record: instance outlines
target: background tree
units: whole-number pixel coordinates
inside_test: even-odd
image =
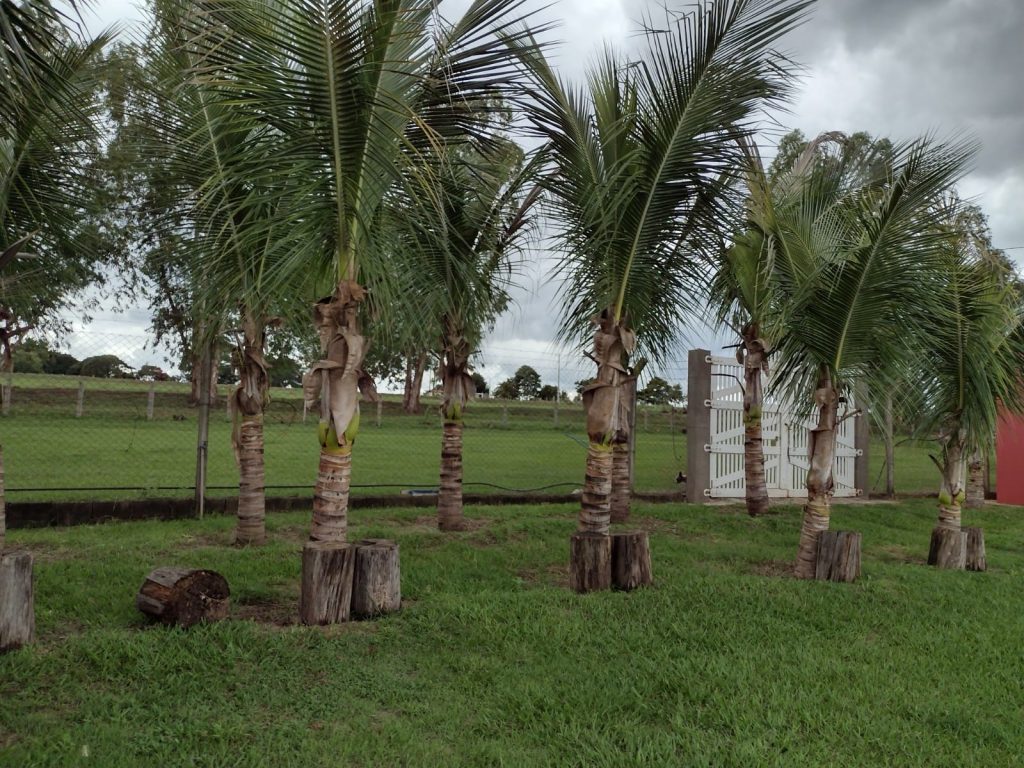
[[[488,394],[490,390],[487,382],[479,372],[472,372],[471,376],[473,380],[476,394]]]
[[[683,402],[684,398],[680,384],[671,384],[661,377],[655,376],[637,393],[637,401],[652,405],[669,405]]]
[[[543,385],[538,393],[537,398],[542,401],[551,402],[556,401],[559,397],[559,391],[555,385]]]
[[[79,309],[88,306],[80,291],[96,280],[109,253],[95,226],[96,177],[94,166],[99,140],[100,51],[110,38],[104,33],[89,40],[79,26],[75,13],[44,0],[4,1],[0,5],[0,148],[0,281],[0,372],[11,370],[13,347],[32,329],[64,330],[71,299]]]
[[[498,384],[493,391],[493,397],[505,400],[516,400],[520,399],[520,395],[517,384],[514,378],[510,378]]]

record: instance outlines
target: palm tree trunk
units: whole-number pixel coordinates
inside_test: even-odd
[[[310,540],[333,543],[345,543],[347,539],[347,518],[351,477],[351,453],[359,428],[359,391],[361,386],[372,386],[372,382],[361,368],[367,344],[358,327],[358,309],[365,296],[365,289],[353,281],[342,281],[333,295],[315,304],[315,317],[324,358],[303,378],[307,406],[319,400],[321,415],[318,431],[321,451],[314,501]]]
[[[744,331],[744,391],[743,404],[745,437],[744,442],[745,495],[748,514],[755,517],[767,513],[769,501],[765,473],[762,430],[763,420],[763,385],[762,372],[767,365],[765,344],[758,338],[757,326],[749,326]]]
[[[635,337],[623,321],[615,322],[613,309],[601,312],[595,333],[593,358],[598,362],[597,378],[583,389],[582,396],[585,411],[589,441],[584,485],[579,516],[579,531],[608,534],[611,517],[611,500],[613,485],[614,445],[629,443],[629,413],[627,377],[624,371],[625,356],[634,349]],[[625,484],[628,489],[628,448],[625,469],[626,477]]]
[[[347,541],[347,517],[351,476],[351,451],[337,452],[322,447],[313,504],[313,514],[310,540],[335,543],[343,543]]]
[[[5,498],[5,481],[2,446],[0,446],[0,552],[4,550],[6,529]]]
[[[456,531],[465,530],[465,521],[463,513],[462,483],[463,479],[462,452],[462,437],[463,425],[461,421],[453,420],[445,420],[443,429],[438,506],[438,526],[441,531]]]
[[[977,449],[971,456],[967,466],[968,472],[965,505],[968,509],[978,509],[985,506],[985,486],[983,453]]]
[[[939,514],[936,528],[961,531],[961,510],[964,497],[964,476],[965,472],[964,441],[956,429],[948,440],[943,452],[943,478],[939,496]]]
[[[628,442],[617,442],[613,443],[612,454],[612,466],[610,508],[610,518],[612,523],[625,523],[629,517],[631,493],[630,488],[630,452]]]
[[[469,373],[469,360],[472,349],[458,316],[444,317],[443,325],[445,332],[441,366],[442,390],[441,412],[444,422],[443,430],[438,505],[438,526],[441,531],[455,531],[464,530],[466,526],[463,512],[462,483],[463,479],[462,448],[463,416],[467,405],[475,393],[475,385]],[[425,363],[423,359],[420,365],[420,376]]]
[[[893,409],[892,394],[887,394],[885,408],[885,446],[886,478],[886,497],[895,498],[895,454]]]
[[[592,532],[608,535],[610,520],[610,501],[612,485],[613,450],[611,445],[591,441],[588,447],[585,480],[582,491],[578,530],[582,532]]]
[[[232,440],[239,468],[239,493],[235,542],[238,546],[262,544],[265,540],[265,484],[263,416],[269,401],[269,380],[264,355],[266,336],[266,321],[250,313],[243,313],[243,343],[238,355],[240,381],[233,395],[232,407],[237,415]],[[237,420],[241,416],[240,426]]]
[[[809,579],[814,577],[819,539],[822,532],[828,530],[830,518],[830,502],[833,490],[833,471],[838,410],[838,393],[829,372],[823,368],[819,373],[818,386],[815,392],[815,401],[818,412],[818,424],[809,433],[809,452],[810,464],[807,477],[808,500],[805,507],[798,549],[795,573],[797,578]]]
[[[265,483],[263,417],[259,416],[245,416],[241,422],[238,452],[240,480],[235,545],[255,545],[264,543],[266,537],[265,524]]]
[[[427,361],[426,353],[421,353],[414,358],[407,358],[407,366],[403,396],[403,408],[406,413],[413,414],[419,414],[422,410],[420,399],[423,378]]]

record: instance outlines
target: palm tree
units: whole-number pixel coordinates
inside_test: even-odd
[[[334,292],[315,304],[314,317],[324,357],[307,376],[307,400],[320,401],[320,462],[315,494],[311,539],[342,543],[346,538],[352,448],[359,430],[359,388],[370,383],[361,365],[368,345],[363,333],[365,303],[373,305],[369,318],[385,317],[398,288],[385,248],[380,245],[380,218],[386,198],[411,153],[442,138],[472,134],[487,106],[516,83],[518,66],[501,42],[527,44],[523,0],[474,0],[461,18],[450,25],[438,16],[434,0],[201,0],[191,5],[193,43],[204,54],[196,75],[227,93],[225,103],[263,125],[247,139],[270,148],[253,150],[246,175],[276,181],[291,180],[296,184],[287,225],[302,243],[273,270],[282,282],[296,272],[330,276]]]
[[[443,430],[437,524],[441,530],[453,531],[465,529],[462,500],[462,439],[465,409],[476,390],[469,368],[471,356],[478,351],[481,334],[509,304],[508,289],[517,257],[522,256],[533,226],[533,209],[540,195],[535,183],[536,160],[523,165],[522,152],[510,141],[499,139],[487,154],[461,149],[443,151],[427,183],[414,186],[412,195],[396,195],[393,218],[400,233],[399,248],[408,262],[401,270],[410,277],[409,304],[414,307],[421,329],[436,330],[440,353]],[[435,186],[434,195],[423,195],[424,186]]]
[[[762,433],[764,392],[763,376],[769,372],[769,357],[782,330],[781,319],[785,309],[785,296],[779,287],[776,272],[776,243],[771,234],[772,221],[786,209],[800,204],[803,180],[817,168],[817,185],[827,180],[836,185],[865,187],[882,183],[892,144],[887,140],[873,141],[866,132],[850,136],[830,131],[806,143],[798,130],[785,137],[770,172],[766,172],[754,144],[741,142],[746,158],[746,191],[742,229],[731,238],[731,244],[714,254],[718,261],[712,265],[711,304],[718,322],[733,331],[738,338],[737,361],[744,367],[743,398],[745,493],[748,513],[754,517],[768,510]]]
[[[169,205],[154,225],[177,231],[165,239],[177,253],[175,261],[186,265],[190,274],[196,326],[193,343],[196,348],[216,348],[222,327],[236,319],[238,327],[236,357],[241,381],[229,401],[236,418],[232,438],[239,469],[239,494],[235,544],[261,544],[265,538],[264,452],[263,419],[269,400],[269,380],[264,356],[267,328],[289,303],[288,297],[302,295],[299,284],[269,292],[262,278],[290,243],[288,231],[279,231],[290,186],[285,180],[271,190],[263,177],[245,174],[253,161],[252,150],[265,146],[248,140],[262,126],[251,117],[221,105],[216,87],[190,77],[197,61],[185,29],[178,0],[156,0],[152,5],[152,29],[140,52],[145,91],[134,106],[140,140],[139,155],[160,166],[161,179],[175,190]]]
[[[798,578],[813,578],[819,534],[829,527],[836,433],[841,420],[854,414],[838,412],[856,379],[872,382],[876,391],[888,391],[898,371],[926,341],[918,330],[939,311],[932,279],[941,264],[945,241],[936,228],[935,203],[964,173],[973,151],[971,145],[920,140],[893,148],[886,182],[863,184],[842,165],[810,165],[805,174],[792,179],[797,188],[796,204],[776,208],[767,230],[774,243],[777,276],[785,296],[784,332],[779,342],[779,380],[792,398],[810,395],[817,425],[809,433],[808,501],[805,507],[796,567]]]
[[[670,22],[667,29],[645,28],[646,52],[633,62],[608,49],[587,75],[587,86],[579,89],[564,82],[538,57],[532,61],[539,93],[530,117],[534,129],[546,140],[553,170],[544,180],[562,254],[556,271],[563,280],[562,338],[579,344],[591,333],[597,376],[583,391],[589,442],[579,530],[607,534],[609,527],[612,466],[628,460],[629,418],[628,387],[642,365],[635,360],[641,355],[663,362],[687,319],[693,316],[701,279],[696,252],[718,246],[726,196],[743,159],[736,140],[751,134],[759,108],[782,101],[792,86],[786,61],[772,49],[779,37],[803,21],[811,2],[789,0],[718,0]]]
[[[935,532],[961,530],[961,508],[964,498],[967,460],[987,449],[995,432],[1000,405],[1018,413],[1024,406],[1020,375],[1024,363],[1024,337],[1021,333],[1020,305],[1013,288],[991,264],[978,257],[971,244],[971,232],[964,226],[963,207],[953,196],[940,207],[940,224],[946,235],[946,260],[933,285],[946,311],[935,315],[923,331],[929,352],[918,359],[913,379],[922,395],[923,405],[916,422],[921,435],[939,435],[940,457],[933,457],[942,477],[939,495],[939,515]]]

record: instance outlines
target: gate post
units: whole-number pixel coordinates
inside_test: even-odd
[[[868,388],[863,382],[859,382],[854,386],[855,405],[861,412],[855,417],[854,432],[854,444],[859,454],[855,457],[854,472],[854,487],[863,498],[869,498],[871,486],[869,465],[870,459],[870,400]]]
[[[711,373],[710,350],[697,349],[689,351],[688,360],[687,416],[686,424],[687,428],[686,499],[688,503],[702,503],[706,501],[705,491],[711,488],[711,453],[704,449],[711,441]]]

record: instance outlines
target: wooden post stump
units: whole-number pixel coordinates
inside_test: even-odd
[[[577,532],[571,536],[570,566],[570,588],[578,593],[605,590],[611,588],[611,536],[596,532]]]
[[[611,554],[612,586],[616,589],[629,591],[643,586],[647,586],[653,583],[649,539],[647,531],[630,531],[628,532],[616,532],[611,535]]]
[[[303,546],[300,606],[300,620],[307,625],[324,625],[348,622],[351,613],[355,549],[351,544],[310,541]]]
[[[0,551],[0,653],[16,649],[33,642],[35,633],[33,579],[33,557],[29,552]]]
[[[954,530],[942,527],[935,527],[932,532],[928,560],[928,564],[947,569],[964,569],[966,561],[967,545],[967,532],[963,530]]]
[[[358,618],[367,618],[395,612],[401,608],[400,567],[399,547],[396,542],[382,539],[367,539],[359,542],[356,546],[352,593],[352,615]]]
[[[154,569],[142,584],[135,599],[136,607],[144,614],[167,625],[190,627],[199,622],[214,622],[228,618],[230,590],[227,581],[218,573],[209,570],[167,567]]]
[[[976,571],[985,571],[987,567],[983,529],[979,527],[971,527],[964,529],[966,532],[966,555],[965,564],[967,570]]]
[[[841,531],[822,531],[819,537],[815,574],[815,579],[852,583],[860,576],[861,566],[861,545],[862,537],[859,532]]]

